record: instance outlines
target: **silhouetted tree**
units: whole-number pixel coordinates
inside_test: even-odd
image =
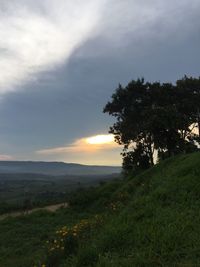
[[[193,130],[193,125],[197,124],[200,128],[200,79],[196,79],[184,77],[182,80],[177,81],[176,85],[169,83],[160,84],[159,82],[152,83],[146,82],[142,79],[131,81],[124,89],[121,84],[116,90],[111,99],[104,108],[104,112],[115,117],[116,121],[110,128],[110,133],[114,134],[116,142],[123,146],[123,168],[127,171],[134,169],[145,169],[154,165],[155,157],[156,153],[159,160],[180,153],[187,153],[197,149],[197,136]]]
[[[187,114],[186,115],[186,116],[190,116],[192,123],[193,128],[196,128],[196,135],[198,136],[197,140],[199,144],[200,142],[200,77],[196,78],[184,76],[182,79],[177,81],[176,83],[178,91],[182,93],[181,97],[182,107],[182,112]]]
[[[124,151],[123,156],[125,156],[130,147],[134,147],[135,145],[139,144],[140,150],[145,157],[148,158],[149,166],[154,164],[153,156],[154,152],[154,145],[152,133],[149,127],[149,120],[151,119],[151,115],[149,111],[150,106],[150,102],[148,88],[148,84],[144,82],[144,79],[139,79],[136,81],[132,81],[124,88],[120,85],[112,96],[112,102],[108,102],[104,109],[104,112],[108,112],[112,116],[116,117],[116,121],[112,127],[110,127],[110,133],[114,134],[116,142],[124,146]]]

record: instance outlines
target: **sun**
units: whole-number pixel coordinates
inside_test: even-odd
[[[106,144],[113,143],[114,141],[114,136],[111,134],[107,134],[109,135],[98,135],[86,138],[86,142],[91,145],[97,145]]]

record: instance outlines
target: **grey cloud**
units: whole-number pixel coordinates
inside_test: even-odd
[[[133,78],[144,77],[148,80],[174,81],[185,74],[199,76],[200,62],[199,46],[200,42],[200,23],[199,19],[200,1],[139,1],[125,0],[127,1],[109,0],[104,7],[101,22],[83,43],[79,44],[73,51],[65,64],[58,65],[54,70],[38,73],[35,80],[30,80],[25,84],[15,88],[14,92],[5,95],[0,106],[0,144],[1,154],[12,154],[17,158],[28,157],[38,159],[34,151],[47,148],[63,146],[71,143],[80,138],[97,134],[106,133],[113,119],[102,113],[102,109],[119,83],[125,84]],[[65,160],[70,161],[70,155],[66,155]],[[52,156],[48,159],[56,160]],[[110,152],[110,157],[115,156]],[[78,159],[81,161],[81,154]]]
[[[0,93],[4,93],[15,90],[17,85],[33,78],[42,70],[49,70],[60,64],[64,63],[69,57],[75,48],[87,39],[88,35],[92,33],[93,28],[98,19],[98,14],[103,2],[99,0],[88,0],[83,2],[79,0],[73,1],[60,0],[59,3],[55,0],[33,1],[28,1],[20,0],[15,2],[10,3],[6,1],[0,2],[0,11],[1,15],[0,22],[0,48],[2,51],[6,50],[6,53],[1,53],[0,64],[1,71],[0,82]]]

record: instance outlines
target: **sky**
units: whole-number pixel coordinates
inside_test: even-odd
[[[101,112],[120,82],[124,87],[130,80],[143,77],[149,81],[174,82],[185,75],[197,77],[200,75],[200,21],[199,17],[200,9],[200,0],[84,0],[10,0],[0,0],[0,151],[0,160],[29,160],[73,162],[94,165],[120,165],[122,148],[114,142],[113,136],[108,134],[109,128],[114,123],[114,119]]]

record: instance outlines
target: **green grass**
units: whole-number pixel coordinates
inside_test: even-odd
[[[88,189],[83,189],[79,190],[75,193],[71,193],[70,199],[71,207],[66,209],[61,209],[54,213],[51,213],[46,211],[42,211],[16,218],[8,218],[0,222],[0,267],[29,267],[42,261],[46,257],[45,242],[52,237],[57,229],[65,225],[69,226],[73,225],[83,219],[89,218],[95,215],[97,211],[102,212],[104,211],[104,203],[109,196],[110,190],[114,189],[118,186],[119,182],[114,182],[96,187],[98,188],[92,187]],[[108,188],[109,189],[104,191],[104,188]],[[97,199],[99,196],[99,202]]]
[[[171,158],[135,177],[129,177],[121,181],[108,182],[98,187],[79,191],[71,196],[69,209],[60,210],[54,214],[43,212],[20,218],[8,219],[0,223],[0,267],[29,267],[51,257],[44,247],[45,241],[55,236],[55,231],[63,226],[72,227],[82,219],[86,219],[92,226],[71,241],[76,242],[76,249],[70,254],[66,251],[58,256],[54,265],[49,262],[50,267],[146,267],[155,267],[159,266],[166,267],[200,267],[200,152]],[[97,213],[102,218],[102,222],[98,227],[92,223]]]
[[[42,211],[21,217],[15,218],[10,218],[0,222],[0,267],[29,267],[43,259],[45,255],[45,251],[44,246],[46,241],[54,234],[55,230],[62,226],[66,224],[71,225],[83,218],[88,217],[87,213],[83,213],[79,214],[75,213],[71,210],[64,209],[53,213]]]
[[[185,267],[200,266],[200,215],[199,211],[200,203],[200,153],[185,155],[170,159],[136,177],[132,177],[119,188],[114,193],[110,192],[110,201],[119,206],[118,211],[109,216],[107,221],[101,230],[91,236],[87,244],[86,242],[80,243],[79,251],[70,260],[66,260],[65,267],[74,266],[79,266],[79,263],[83,257],[89,259],[85,266],[110,267],[119,267],[124,266],[128,267],[165,266],[178,266]],[[124,200],[120,200],[120,195],[124,196]]]

